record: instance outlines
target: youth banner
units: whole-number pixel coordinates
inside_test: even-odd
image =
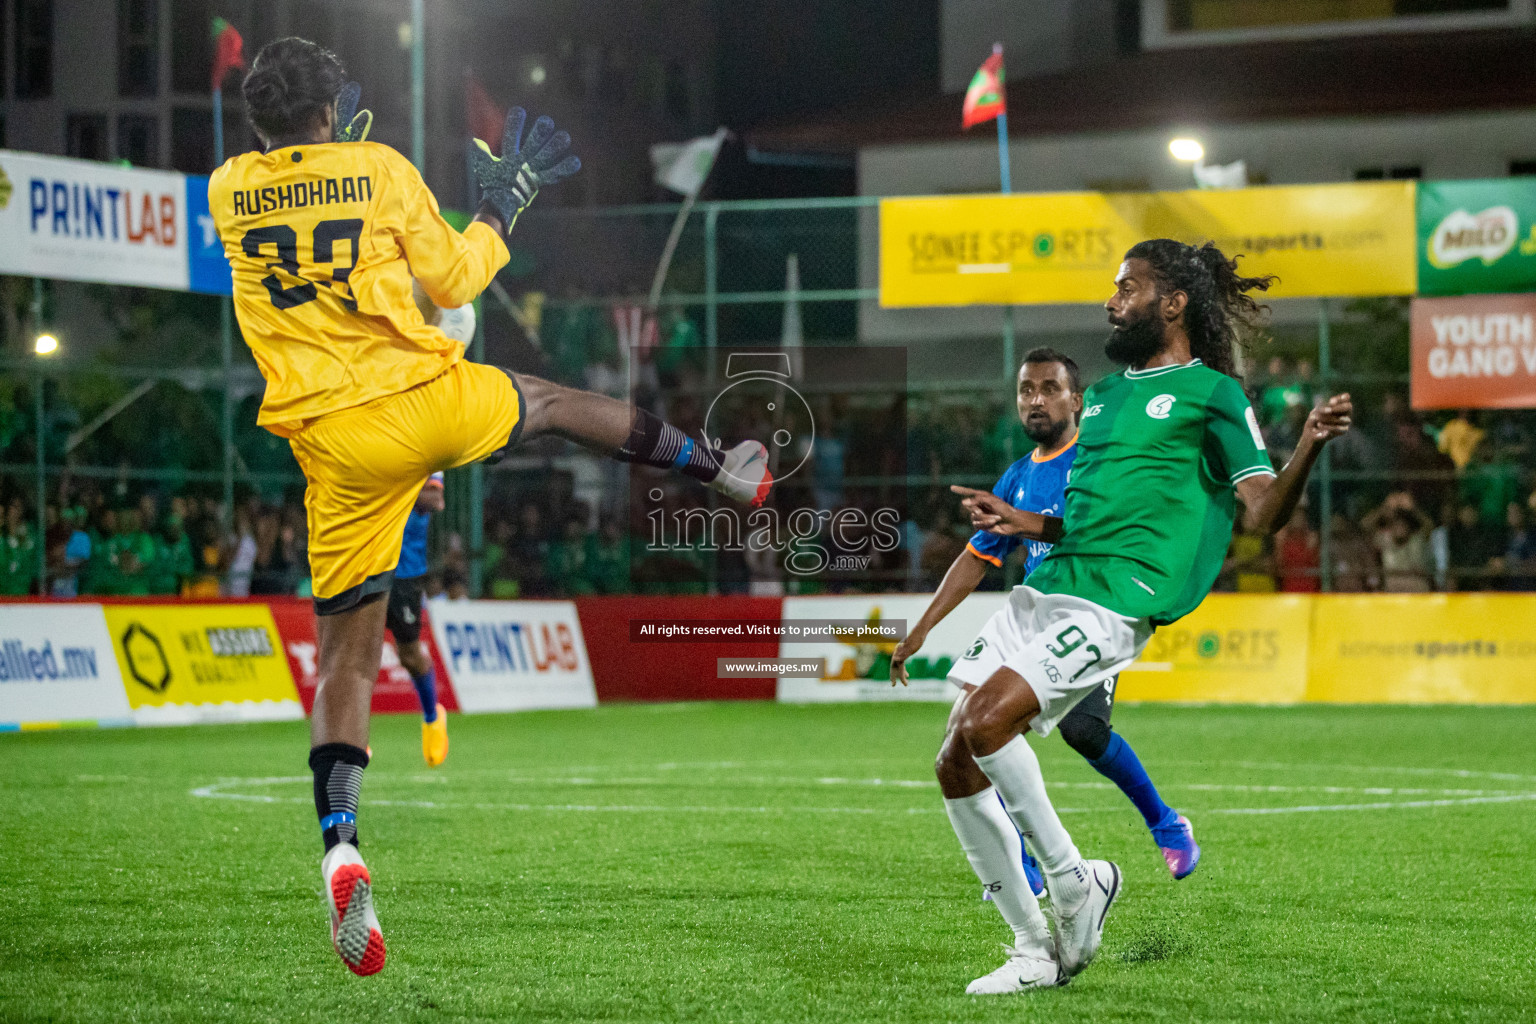
[[[182,724],[200,722],[300,719],[304,715],[270,609],[264,603],[105,605],[104,614],[134,719],[140,724]]]
[[[133,725],[118,665],[100,605],[92,604],[0,604],[0,731],[79,725]]]
[[[1411,403],[1414,409],[1475,408],[1536,408],[1536,294],[1508,294],[1414,299],[1411,309]]]
[[[463,712],[483,712],[596,706],[596,697],[592,673],[574,601],[457,601],[437,600],[427,603],[432,630]]]
[[[1229,255],[1243,254],[1243,274],[1274,274],[1281,278],[1269,294],[1274,297],[1410,295],[1416,288],[1414,182],[1369,182],[1361,183],[1148,193],[1063,193],[904,198],[883,200],[880,206],[880,303],[886,307],[1099,302],[1107,299],[1124,252],[1143,238],[1171,237],[1190,243],[1213,241]]]

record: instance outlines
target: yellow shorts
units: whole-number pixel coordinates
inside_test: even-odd
[[[305,498],[309,537],[309,558],[317,614],[333,614],[351,609],[370,595],[388,591],[399,559],[404,525],[429,474],[480,460],[516,441],[522,425],[523,398],[509,373],[498,368],[461,360],[438,376],[411,389],[321,417],[304,425],[290,437],[291,447],[308,483]]]

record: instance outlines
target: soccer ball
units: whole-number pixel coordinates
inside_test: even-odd
[[[476,316],[473,304],[467,304],[454,309],[437,309],[438,317],[437,326],[448,336],[468,345],[475,335],[476,325]]]
[[[413,282],[413,297],[426,323],[437,327],[450,337],[467,345],[474,337],[476,326],[476,316],[472,303],[453,309],[444,309],[435,305],[418,282]]]

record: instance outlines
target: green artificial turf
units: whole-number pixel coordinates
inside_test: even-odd
[[[1192,817],[1206,856],[1193,877],[1175,884],[1132,807],[1056,737],[1036,743],[1062,817],[1085,854],[1117,860],[1126,876],[1097,961],[1068,988],[1022,996],[967,998],[965,984],[999,964],[1007,932],[967,867],[943,814],[930,768],[947,709],[938,705],[793,707],[746,704],[605,707],[586,711],[453,718],[451,759],[434,771],[420,763],[418,722],[404,715],[377,719],[359,824],[390,956],[382,975],[353,978],[329,948],[303,723],[0,735],[0,1021],[810,1021],[1536,1021],[1536,798],[1536,760],[1536,708],[1268,708],[1123,706],[1115,717],[1170,801]],[[1247,813],[1324,805],[1358,809]]]

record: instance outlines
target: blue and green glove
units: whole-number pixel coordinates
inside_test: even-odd
[[[372,125],[373,116],[370,110],[357,111],[360,95],[360,86],[354,82],[347,82],[338,95],[334,137],[336,142],[358,142],[365,141]]]
[[[470,150],[471,171],[481,190],[483,200],[494,208],[506,232],[510,232],[517,217],[530,204],[540,188],[575,174],[582,166],[576,155],[565,155],[571,143],[568,133],[556,130],[552,119],[545,115],[536,120],[524,145],[521,138],[527,115],[522,107],[513,107],[508,112],[504,129],[501,157],[494,156],[484,141],[475,139]]]

